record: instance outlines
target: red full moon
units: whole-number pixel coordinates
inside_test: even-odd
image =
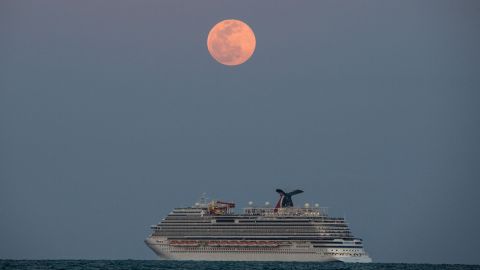
[[[247,24],[240,20],[228,19],[229,20],[224,20],[216,24],[210,31],[208,35],[207,42],[208,51],[215,60],[224,65],[233,66],[239,65],[245,62],[253,55],[256,45],[256,39],[253,31]]]

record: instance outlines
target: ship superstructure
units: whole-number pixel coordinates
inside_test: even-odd
[[[344,218],[337,218],[328,216],[326,208],[305,206],[300,208],[293,206],[292,196],[304,192],[299,190],[287,193],[281,190],[277,190],[281,197],[275,207],[245,207],[242,214],[235,214],[233,210],[236,204],[230,202],[214,201],[209,202],[201,201],[190,207],[176,208],[158,224],[152,226],[153,232],[144,242],[162,259],[177,260],[243,261],[332,261],[355,262],[372,262],[371,258],[364,252],[362,239],[353,236]]]

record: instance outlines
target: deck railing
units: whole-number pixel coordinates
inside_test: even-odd
[[[244,209],[244,215],[263,216],[325,216],[329,213],[327,212],[328,208],[324,207],[300,208],[288,207],[290,208],[257,208],[249,207]]]

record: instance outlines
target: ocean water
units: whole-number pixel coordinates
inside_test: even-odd
[[[173,261],[145,260],[0,260],[0,269],[10,269],[41,270],[45,269],[54,270],[126,270],[130,269],[141,270],[221,270],[287,270],[306,270],[317,269],[334,270],[338,269],[345,270],[378,270],[382,269],[399,270],[411,270],[415,269],[428,270],[461,269],[467,270],[474,269],[480,269],[480,265],[440,264],[418,264],[380,263],[360,264],[330,263],[320,263],[266,262],[213,262]]]

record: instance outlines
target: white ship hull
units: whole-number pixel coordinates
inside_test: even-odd
[[[254,207],[244,208],[243,214],[236,214],[232,210],[235,206],[233,202],[213,201],[209,203],[202,199],[192,207],[183,207],[175,208],[159,223],[150,227],[154,230],[145,242],[162,260],[225,261],[284,261],[307,262],[331,262],[336,261],[356,263],[368,263],[372,261],[363,248],[363,240],[353,236],[344,218],[331,217],[327,214],[327,210],[318,206],[310,207],[307,203],[304,208],[293,207],[292,196],[304,192],[298,189],[287,193],[282,190],[276,189],[280,196],[275,208],[269,207],[262,208]]]
[[[371,258],[363,253],[363,250],[352,251],[351,249],[327,248],[276,248],[267,249],[235,248],[189,247],[174,247],[167,244],[160,244],[152,238],[149,238],[144,241],[162,260],[182,260],[205,261],[285,261],[308,262],[331,262],[338,261],[352,263],[367,263],[372,262]],[[333,255],[325,255],[327,254],[335,254]]]

